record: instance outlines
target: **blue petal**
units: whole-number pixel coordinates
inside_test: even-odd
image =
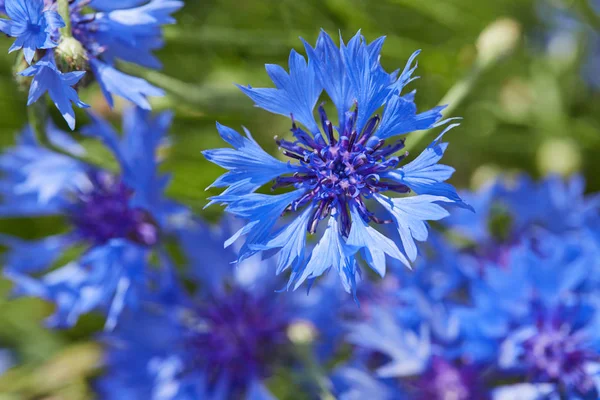
[[[372,59],[364,39],[359,32],[350,40],[346,47],[342,42],[341,49],[347,74],[349,78],[354,95],[358,104],[358,116],[356,126],[357,131],[361,132],[368,119],[385,103],[391,92],[390,81],[390,77],[383,69],[379,67],[378,61]]]
[[[0,235],[0,244],[10,249],[3,255],[4,263],[4,267],[8,270],[17,271],[21,273],[36,273],[48,268],[67,250],[72,246],[73,239],[67,235],[52,236],[36,241],[27,241],[5,235]]]
[[[93,58],[90,62],[93,71],[107,101],[112,108],[114,106],[112,95],[117,95],[130,101],[142,108],[148,110],[152,109],[147,99],[148,96],[164,96],[164,91],[152,85],[143,79],[131,76],[117,70],[111,66]]]
[[[341,280],[345,290],[354,294],[356,293],[356,277],[358,273],[355,261],[352,256],[357,250],[347,245],[339,233],[338,223],[335,217],[330,217],[327,228],[319,241],[313,250],[309,262],[296,274],[292,274],[289,284],[294,283],[294,291],[307,279],[313,279],[320,276],[331,268],[336,270]]]
[[[29,93],[28,106],[35,102],[47,91],[51,98],[65,119],[72,131],[75,126],[75,117],[71,102],[75,103],[78,107],[83,108],[89,107],[88,105],[79,100],[77,93],[71,86],[75,85],[83,76],[85,72],[73,72],[65,74],[59,71],[55,64],[53,51],[48,51],[46,55],[38,62],[19,74],[23,76],[34,76]]]
[[[443,135],[459,124],[455,124],[448,127],[415,159],[401,168],[387,173],[383,175],[407,186],[416,193],[421,194],[427,194],[445,197],[463,207],[475,211],[472,207],[463,201],[453,186],[444,182],[452,176],[454,168],[444,165],[438,164],[444,153],[448,145],[447,143],[440,143]]]
[[[346,72],[340,49],[335,44],[332,39],[325,31],[321,31],[314,49],[305,41],[303,41],[310,63],[314,64],[317,75],[322,85],[335,105],[338,112],[338,117],[339,125],[342,127],[345,119],[345,113],[351,108],[354,98],[349,78]]]
[[[222,138],[234,147],[234,149],[216,149],[203,151],[203,155],[210,161],[230,171],[217,179],[210,187],[218,187],[231,186],[227,193],[243,194],[252,192],[264,184],[278,176],[294,172],[297,168],[288,163],[281,162],[264,151],[252,137],[249,132],[245,129],[246,137],[244,137],[234,130],[230,128],[217,123],[217,128]]]
[[[0,180],[0,190],[3,200],[0,210],[0,215],[27,215],[36,214],[45,215],[58,212],[67,202],[66,193],[83,185],[87,182],[85,166],[78,161],[63,155],[55,153],[39,145],[36,140],[31,129],[27,127],[19,139],[19,144],[13,148],[7,150],[0,155],[0,169],[2,173]],[[50,141],[62,148],[80,155],[83,150],[80,146],[75,145],[65,133],[48,124],[47,131]]]
[[[353,207],[351,211],[352,219],[352,225],[350,233],[347,240],[348,245],[360,248],[365,260],[381,277],[385,277],[386,266],[385,254],[391,257],[398,260],[408,267],[410,267],[410,263],[400,251],[395,243],[384,235],[364,222],[362,218]]]
[[[289,59],[289,74],[281,67],[277,65],[267,64],[266,69],[277,88],[255,88],[237,85],[241,90],[255,102],[257,106],[271,112],[289,117],[291,116],[309,129],[313,134],[318,135],[320,131],[314,118],[313,111],[322,89],[317,78],[314,63],[307,63],[303,56],[292,50]]]
[[[428,234],[426,220],[438,220],[446,217],[450,214],[436,202],[452,202],[445,197],[426,195],[420,195],[412,197],[398,198],[390,198],[379,194],[374,197],[392,216],[398,230],[403,245],[408,257],[412,261],[416,260],[417,253],[417,249],[415,241],[426,241]]]
[[[251,249],[256,245],[265,245],[271,238],[270,231],[283,212],[292,201],[301,197],[305,190],[300,189],[295,191],[279,195],[266,195],[253,193],[241,196],[229,195],[218,195],[209,199],[217,203],[227,204],[226,211],[238,217],[248,220],[249,222],[228,240],[224,243],[226,247],[230,245],[242,235],[246,235],[246,241],[240,252],[239,261],[259,252]]]
[[[4,273],[17,284],[15,290],[17,294],[40,297],[55,302],[57,306],[56,312],[49,320],[50,326],[63,327],[69,327],[74,325],[81,314],[100,308],[108,308],[108,314],[106,324],[106,329],[112,329],[115,325],[120,314],[126,305],[135,306],[138,292],[144,280],[145,260],[146,251],[126,241],[120,240],[113,240],[103,246],[94,248],[77,262],[70,263],[46,275],[40,280],[35,279],[14,270],[9,270]]]
[[[278,253],[277,274],[279,274],[291,265],[304,260],[304,255],[306,247],[306,233],[309,220],[313,209],[307,206],[307,209],[299,216],[294,219],[289,225],[284,228],[272,239],[264,245],[254,247],[258,250],[267,250],[277,248],[281,248]]]
[[[351,343],[374,352],[382,353],[389,357],[392,361],[378,369],[377,372],[380,377],[406,377],[418,375],[426,369],[431,355],[431,346],[427,329],[422,329],[419,335],[403,327],[390,310],[379,308],[375,308],[372,312],[372,318],[368,321],[357,323],[351,326],[347,340]]]
[[[386,139],[393,136],[401,135],[420,130],[424,130],[432,128],[442,117],[441,112],[446,106],[439,106],[418,115],[416,105],[413,100],[413,94],[409,94],[404,96],[393,95],[386,104],[381,122],[374,136],[371,140]]]

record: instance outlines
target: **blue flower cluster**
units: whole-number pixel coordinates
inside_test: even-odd
[[[29,66],[19,73],[23,76],[32,78],[29,94],[28,105],[37,102],[46,91],[72,130],[75,126],[75,116],[71,103],[81,108],[89,107],[79,99],[76,89],[92,80],[87,78],[82,80],[86,74],[91,73],[99,84],[109,105],[113,107],[113,94],[122,97],[145,109],[151,109],[147,96],[163,96],[163,91],[140,78],[128,75],[118,70],[115,65],[117,60],[127,61],[149,68],[160,68],[161,64],[151,53],[163,45],[161,26],[175,22],[170,15],[182,7],[183,2],[172,0],[142,0],[126,1],[104,0],[5,0],[0,10],[10,18],[0,20],[0,31],[16,39],[8,51],[22,50],[24,61]],[[62,6],[68,15],[58,14]]]
[[[170,179],[158,173],[159,149],[167,144],[165,135],[171,121],[171,113],[164,113],[155,117],[145,110],[135,108],[127,111],[124,116],[125,136],[121,139],[106,121],[92,114],[92,123],[83,129],[83,134],[101,141],[111,150],[120,167],[120,172],[107,171],[52,151],[40,145],[29,127],[20,135],[18,144],[0,156],[1,191],[4,201],[0,206],[0,216],[7,217],[56,215],[63,217],[66,223],[65,232],[33,241],[26,241],[6,235],[0,236],[0,242],[10,249],[5,255],[4,274],[15,283],[15,289],[18,294],[40,297],[57,303],[56,311],[49,322],[54,326],[73,326],[81,314],[98,309],[107,310],[107,328],[113,328],[125,305],[136,305],[152,273],[150,266],[151,255],[163,252],[160,239],[171,232],[179,219],[188,213],[185,208],[165,198],[163,192]],[[48,137],[56,146],[74,154],[81,154],[86,151],[65,133],[49,123],[47,127]],[[58,268],[53,268],[69,250],[79,256]]]
[[[361,315],[351,321],[346,339],[355,346],[353,357],[332,375],[339,398],[426,399],[597,399],[600,395],[600,303],[597,295],[600,273],[599,211],[598,196],[585,197],[583,181],[577,177],[564,181],[554,176],[536,184],[524,176],[508,182],[499,180],[476,193],[462,194],[477,209],[477,214],[458,212],[447,220],[445,233],[428,251],[429,255],[421,260],[413,275],[403,271],[392,277],[394,290],[377,290],[376,296],[365,295],[368,307]]]
[[[226,205],[226,215],[213,227],[164,194],[171,177],[160,172],[173,114],[150,114],[146,96],[162,94],[156,87],[114,69],[118,59],[153,68],[161,66],[151,53],[162,44],[160,28],[182,4],[172,0],[6,0],[2,7],[10,19],[0,21],[0,30],[16,39],[11,50],[21,50],[28,67],[20,74],[32,78],[29,102],[36,102],[46,90],[73,129],[74,117],[71,102],[85,108],[75,90],[88,70],[94,74],[110,104],[114,93],[136,104],[124,112],[122,134],[94,112],[80,134],[101,143],[117,160],[115,169],[86,163],[87,150],[48,120],[43,130],[50,145],[44,145],[32,127],[25,128],[14,146],[0,154],[0,217],[56,216],[56,233],[29,241],[2,233],[4,276],[13,282],[15,295],[43,298],[56,306],[48,324],[58,328],[74,327],[83,314],[95,312],[105,316],[105,331],[97,338],[105,348],[104,368],[92,385],[101,399],[233,399],[267,400],[277,398],[277,380],[283,376],[308,398],[483,400],[599,399],[600,386],[600,197],[585,195],[583,179],[551,177],[537,183],[523,176],[498,180],[474,193],[459,193],[447,182],[455,169],[439,163],[448,146],[441,138],[456,125],[441,116],[444,106],[418,113],[414,93],[403,90],[414,78],[416,51],[402,71],[386,72],[379,61],[384,37],[368,43],[360,33],[339,46],[323,31],[314,47],[304,41],[307,58],[292,50],[288,70],[274,64],[265,67],[276,88],[239,87],[259,108],[291,118],[291,139],[274,138],[286,161],[270,156],[252,137],[217,123],[218,133],[232,147],[204,151],[204,157],[228,171],[211,185],[226,189],[209,202]],[[448,125],[424,151],[408,162],[402,135]],[[294,291],[307,280],[310,295]],[[270,181],[274,195],[259,192]],[[333,106],[317,102],[326,92]],[[427,221],[440,221],[431,233]],[[65,22],[58,11],[71,13]]]

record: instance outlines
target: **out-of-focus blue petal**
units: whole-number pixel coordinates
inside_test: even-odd
[[[51,236],[35,241],[26,241],[18,238],[5,235],[0,235],[0,244],[10,249],[3,255],[3,264],[7,269],[18,271],[21,273],[36,273],[48,268],[67,250],[73,245],[73,238],[68,235]]]
[[[164,96],[164,91],[152,85],[143,79],[128,75],[119,71],[113,67],[96,59],[92,59],[90,62],[92,69],[108,103],[112,108],[114,104],[112,94],[117,95],[132,102],[143,109],[150,110],[151,106],[146,97],[156,96],[159,97]]]
[[[83,187],[87,182],[85,166],[74,159],[53,152],[39,145],[30,127],[26,127],[19,137],[19,143],[0,155],[0,169],[2,173],[0,180],[0,192],[3,198],[0,208],[0,216],[46,215],[57,213],[68,201],[65,195],[70,191]],[[46,130],[49,140],[55,145],[75,154],[83,154],[84,150],[63,132],[48,123]]]
[[[380,377],[404,377],[417,375],[423,372],[427,366],[431,352],[431,346],[427,331],[423,330],[419,335],[409,330],[404,329],[399,325],[391,312],[383,309],[373,309],[371,320],[352,325],[347,340],[351,343],[370,350],[382,353],[390,357],[392,361],[376,370]]]
[[[5,275],[15,283],[15,294],[26,295],[44,298],[57,304],[56,312],[48,321],[51,326],[60,327],[74,326],[80,315],[101,308],[108,308],[108,316],[105,327],[109,330],[114,328],[126,302],[130,305],[134,304],[140,284],[144,281],[145,259],[146,251],[126,241],[120,240],[113,240],[103,246],[95,247],[78,262],[73,262],[45,275],[42,279],[38,280],[13,269],[6,270]]]

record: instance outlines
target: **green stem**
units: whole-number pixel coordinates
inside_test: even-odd
[[[443,113],[446,118],[450,117],[454,112],[462,103],[466,99],[473,89],[481,76],[485,68],[478,63],[476,63],[471,72],[461,80],[454,84],[439,102],[440,105],[447,105]],[[410,141],[407,140],[406,145],[406,150],[409,151],[413,150],[421,145],[421,143],[434,128],[428,130],[420,131],[412,133],[410,137]]]
[[[58,12],[64,21],[65,23],[65,27],[61,28],[60,31],[63,38],[72,37],[72,28],[71,24],[69,4],[69,0],[58,0]]]
[[[594,8],[590,4],[589,0],[574,0],[573,6],[580,17],[596,31],[600,31],[600,16]]]
[[[313,351],[310,345],[300,344],[295,343],[293,346],[296,357],[302,364],[304,376],[317,386],[319,393],[319,398],[323,400],[334,400],[335,396],[331,392],[328,386],[326,378],[327,375],[319,363],[315,358]]]
[[[53,152],[79,161],[89,165],[95,165],[95,163],[85,157],[74,154],[54,144],[50,139],[46,128],[49,115],[47,104],[43,99],[41,99],[27,107],[28,113],[28,120],[31,127],[34,132],[36,138],[39,145]]]

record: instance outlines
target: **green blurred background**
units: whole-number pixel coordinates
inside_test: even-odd
[[[201,212],[208,194],[204,190],[222,171],[202,158],[200,150],[223,146],[215,130],[215,120],[238,129],[243,123],[269,152],[276,153],[273,135],[287,135],[290,120],[256,108],[232,83],[271,86],[263,67],[266,62],[286,65],[290,48],[303,52],[299,36],[314,43],[321,27],[335,37],[339,30],[347,40],[360,28],[369,41],[383,35],[388,36],[382,52],[382,63],[388,71],[403,67],[414,50],[422,48],[417,75],[422,77],[409,86],[417,91],[417,103],[423,111],[450,97],[454,108],[449,116],[463,116],[462,125],[445,137],[451,144],[443,162],[456,168],[452,183],[461,188],[474,188],[498,174],[524,171],[538,178],[550,173],[586,175],[589,192],[600,189],[600,102],[600,90],[596,90],[582,77],[581,68],[595,50],[600,18],[593,13],[586,0],[559,1],[507,0],[482,1],[478,0],[187,0],[184,9],[177,14],[178,24],[165,29],[166,47],[158,53],[165,66],[161,72],[145,71],[125,64],[123,68],[167,89],[168,97],[152,100],[156,110],[174,109],[176,116],[172,130],[173,144],[163,168],[174,175],[168,194]],[[94,316],[84,318],[73,331],[51,332],[42,327],[43,318],[51,313],[51,307],[33,299],[7,300],[10,285],[0,280],[0,348],[9,348],[16,366],[0,378],[0,399],[81,399],[92,398],[85,380],[93,375],[100,362],[100,351],[88,340],[102,325]],[[26,124],[26,93],[18,88],[13,78],[14,56],[0,50],[0,111],[0,147],[11,146],[18,131]],[[14,219],[0,221],[0,232],[32,238],[56,232],[62,222],[49,218],[34,220]],[[122,102],[112,111],[108,109],[96,85],[81,91],[83,100],[118,125]],[[548,18],[541,18],[541,13],[574,15],[581,23],[558,27]],[[415,155],[435,137],[434,131],[424,138],[409,136],[407,143]],[[101,163],[112,162],[99,150],[94,156]],[[10,39],[0,39],[1,49],[10,47]],[[78,126],[85,124],[85,114],[78,113]],[[214,219],[216,207],[203,216]]]

